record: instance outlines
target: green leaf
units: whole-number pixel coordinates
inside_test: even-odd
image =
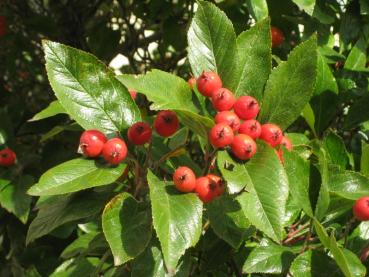
[[[356,100],[352,106],[350,106],[350,108],[346,118],[344,122],[344,128],[348,129],[353,128],[362,123],[369,120],[369,108],[368,110],[369,102],[369,96],[366,95]]]
[[[96,268],[100,263],[100,258],[90,257],[87,258],[75,259],[71,259],[67,260],[64,262],[57,268],[55,270],[51,275],[48,276],[52,277],[71,277],[92,276]],[[104,264],[102,269],[106,269],[108,266],[108,264]]]
[[[44,40],[43,45],[46,62],[46,68],[49,80],[57,98],[64,109],[70,114],[73,119],[85,129],[98,129],[107,133],[121,131],[127,128],[136,122],[141,120],[140,112],[135,104],[126,88],[117,80],[112,72],[102,63],[95,57],[90,54],[62,44]]]
[[[21,222],[25,224],[27,222],[30,210],[30,207],[32,200],[30,196],[26,194],[27,191],[34,182],[33,176],[27,175],[23,175],[13,182],[8,181],[4,182],[0,182],[0,205],[9,212],[15,215]]]
[[[208,134],[209,130],[213,127],[214,123],[211,119],[192,112],[181,110],[175,110],[176,113],[181,123],[186,126],[190,129],[195,133],[206,139],[208,138]]]
[[[315,35],[308,40],[302,43],[298,46],[290,53],[286,62],[281,62],[272,72],[266,85],[262,106],[259,118],[261,122],[272,122],[279,125],[284,129],[294,122],[300,114],[312,95],[316,77],[317,55],[317,39]]]
[[[367,43],[366,39],[362,36],[351,50],[345,62],[344,68],[348,70],[354,70],[352,71],[359,70],[364,70],[365,72],[367,59],[366,55],[367,51],[366,52],[367,47]]]
[[[33,117],[30,121],[35,121],[40,120],[54,116],[59,114],[63,114],[67,113],[66,111],[59,102],[60,101],[56,100],[52,102],[51,102],[48,107],[47,107],[35,115]]]
[[[266,19],[259,22],[254,26],[248,30],[240,34],[237,39],[237,56],[238,61],[237,72],[234,78],[237,78],[237,84],[234,89],[235,96],[250,95],[258,100],[262,100],[264,88],[271,71],[271,46],[270,23],[270,19]]]
[[[309,102],[303,109],[301,115],[305,120],[308,125],[312,131],[315,137],[317,137],[317,136],[315,128],[315,117],[314,112]]]
[[[244,163],[240,163],[236,161],[229,155],[227,151],[220,151],[217,155],[217,161],[218,167],[224,179],[226,180],[229,193],[232,194],[239,193],[247,184],[251,183],[250,177],[247,171],[246,167]]]
[[[253,18],[257,20],[258,21],[268,16],[268,8],[266,0],[248,0],[246,1],[248,8],[249,12],[252,14]]]
[[[303,10],[310,15],[312,15],[314,11],[315,1],[316,0],[293,0],[293,1],[299,8]]]
[[[267,246],[260,246],[255,248],[249,255],[242,269],[243,273],[261,273],[276,274],[280,274],[287,271],[290,265],[294,258],[294,255],[288,247],[285,247],[274,244],[271,244]]]
[[[314,250],[309,250],[298,256],[293,262],[290,268],[290,273],[295,277],[324,277],[328,276],[333,277],[337,277],[342,276],[340,272],[333,259],[328,256],[323,252],[318,251]]]
[[[104,233],[112,251],[114,258],[114,265],[117,266],[123,264],[139,255],[146,247],[150,241],[152,233],[151,226],[151,213],[144,205],[139,203],[128,193],[121,193],[112,199],[105,207],[102,217],[102,225]]]
[[[169,273],[173,273],[180,258],[188,248],[196,245],[200,237],[202,228],[202,203],[196,195],[191,193],[181,194],[175,189],[172,182],[160,181],[150,170],[147,177],[149,186],[153,220],[153,224],[160,242],[162,251],[167,269]]]
[[[327,210],[328,210],[330,201],[329,188],[329,170],[326,152],[323,148],[321,148],[318,155],[319,157],[319,163],[318,165],[321,177],[321,185],[319,190],[319,194],[315,208],[315,215],[318,220],[322,219],[326,214]]]
[[[289,187],[290,192],[296,203],[299,207],[303,209],[305,213],[311,217],[313,216],[313,212],[310,201],[309,194],[309,183],[310,167],[310,163],[306,161],[302,158],[296,152],[292,151],[284,151],[283,154],[284,160],[284,164],[290,186]]]
[[[366,176],[369,177],[369,144],[367,144],[363,142],[362,145],[361,153],[360,170],[361,173]]]
[[[224,12],[211,3],[204,1],[198,1],[198,8],[190,26],[188,33],[188,57],[194,76],[197,77],[205,70],[217,72],[220,76],[223,82],[223,86],[233,90],[235,65],[236,51],[236,35],[233,28],[232,23],[227,17]]]
[[[86,192],[88,193],[71,194],[59,196],[55,196],[42,206],[34,220],[31,223],[28,230],[26,242],[27,244],[49,233],[58,227],[64,224],[92,216],[98,213],[106,202],[107,195],[100,193]]]
[[[328,159],[330,164],[333,164],[345,169],[349,161],[348,153],[345,146],[344,142],[341,137],[340,137],[336,134],[332,132],[329,132],[325,138],[324,138],[322,146],[325,149],[327,158]]]
[[[98,235],[98,234],[93,232],[91,233],[87,233],[80,236],[64,249],[60,256],[64,259],[72,258],[74,256],[78,255],[82,253],[88,249],[90,244]]]
[[[187,82],[181,78],[172,74],[160,70],[154,69],[153,70],[144,75],[128,75],[126,74],[117,76],[118,80],[123,83],[127,87],[137,90],[141,93],[145,94],[149,101],[154,103],[149,107],[154,110],[164,110],[168,109],[173,110],[182,110],[196,113],[197,110],[192,101],[192,93]]]
[[[38,183],[31,187],[28,191],[29,194],[38,196],[45,195],[52,195],[63,194],[82,190],[93,187],[111,184],[119,178],[123,172],[126,166],[124,163],[116,167],[110,167],[106,165],[100,165],[97,161],[88,159],[78,158],[79,159],[70,160],[50,169],[42,175]]]
[[[210,224],[215,233],[221,238],[231,245],[233,248],[238,249],[243,241],[250,225],[239,203],[232,198],[228,196],[224,196],[218,198],[214,200],[209,203],[207,208]]]
[[[287,177],[283,167],[279,159],[272,148],[264,144],[258,144],[258,150],[254,157],[246,164],[246,169],[250,177],[251,182],[248,188],[249,192],[242,193],[237,199],[241,205],[244,212],[247,217],[253,225],[278,243],[283,238],[283,225],[285,217],[285,212],[288,195],[289,194]]]

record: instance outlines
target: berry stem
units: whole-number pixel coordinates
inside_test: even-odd
[[[204,170],[202,176],[203,174],[203,176],[208,174],[209,172],[210,167],[211,165],[214,161],[216,157],[216,154],[218,150],[216,147],[210,154],[206,155],[205,156],[205,165]]]
[[[349,232],[353,223],[354,223],[356,219],[354,218],[356,217],[352,217],[346,224],[345,226],[345,230],[343,234],[344,242],[344,247],[347,247],[348,239]]]

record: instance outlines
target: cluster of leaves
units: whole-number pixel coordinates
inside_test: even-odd
[[[32,118],[36,121],[46,121],[63,114],[68,116],[68,127],[53,132],[67,130],[98,129],[106,133],[126,135],[127,128],[137,121],[151,121],[156,110],[170,109],[176,112],[183,127],[167,141],[155,135],[150,146],[132,148],[127,162],[116,167],[110,167],[93,160],[79,158],[68,160],[73,154],[66,155],[61,164],[50,157],[43,158],[50,169],[40,177],[28,169],[25,162],[11,170],[0,170],[0,218],[8,224],[0,226],[2,260],[11,266],[2,267],[0,273],[19,275],[85,276],[102,274],[106,276],[185,276],[212,273],[222,276],[241,276],[243,272],[257,275],[274,274],[298,276],[365,276],[369,249],[369,224],[352,220],[351,208],[355,200],[369,193],[369,151],[367,134],[369,115],[367,107],[369,71],[366,66],[369,25],[367,17],[369,10],[365,1],[352,1],[343,7],[338,1],[287,1],[247,1],[246,7],[257,22],[245,32],[229,10],[228,0],[220,3],[234,23],[219,8],[208,2],[200,2],[188,31],[188,61],[195,78],[204,70],[216,71],[221,77],[224,85],[238,96],[251,95],[261,103],[262,108],[258,120],[280,124],[294,144],[294,151],[284,151],[284,167],[270,147],[262,143],[258,144],[258,153],[248,162],[240,162],[224,151],[217,152],[215,172],[223,177],[227,184],[227,194],[204,206],[194,194],[179,194],[168,180],[177,166],[188,165],[200,176],[203,168],[208,168],[210,148],[206,137],[214,115],[208,102],[196,90],[192,93],[186,80],[156,68],[143,75],[124,74],[117,76],[92,55],[62,44],[45,40],[43,44],[48,78],[57,100]],[[286,33],[286,43],[272,53],[268,13],[273,23]],[[0,122],[3,131],[0,135],[0,143],[14,143],[11,119]],[[141,92],[137,104],[131,99],[127,87]],[[75,151],[72,146],[63,146],[60,151]],[[344,62],[343,68],[333,68],[337,61]],[[301,36],[297,23],[304,26]],[[333,36],[339,31],[339,44]]]

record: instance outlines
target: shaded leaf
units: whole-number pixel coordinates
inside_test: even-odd
[[[253,17],[255,19],[258,21],[268,16],[268,10],[267,1],[265,0],[247,0],[246,2],[249,10]]]
[[[60,114],[65,114],[66,112],[66,111],[59,102],[60,101],[56,100],[52,102],[51,102],[48,107],[47,107],[35,115],[33,117],[30,121],[35,121],[40,120],[54,116]]]

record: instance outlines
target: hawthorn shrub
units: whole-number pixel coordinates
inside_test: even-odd
[[[5,70],[0,122],[0,252],[0,276],[269,276],[366,276],[369,252],[369,159],[368,133],[369,109],[367,54],[369,34],[368,4],[364,1],[296,1],[217,1],[218,5],[205,1],[178,1],[168,24],[179,14],[188,22],[187,44],[181,40],[181,49],[187,48],[185,63],[181,63],[175,54],[172,67],[154,65],[164,56],[160,49],[150,63],[128,56],[134,70],[123,70],[123,74],[116,74],[86,48],[105,61],[112,54],[102,51],[90,36],[82,43],[70,43],[76,48],[54,40],[51,34],[40,35],[47,73],[36,67],[30,76],[23,74],[19,84],[12,81],[11,69]],[[52,102],[45,96],[48,107],[29,117],[31,98],[43,99],[41,92],[33,87],[43,87],[46,77],[56,98]],[[21,24],[3,16],[1,20],[0,42],[15,43],[12,34]],[[37,77],[40,83],[31,85],[35,94],[21,92],[25,99],[17,100],[14,89],[27,79]],[[144,11],[145,6],[117,1],[138,17],[158,18]],[[90,14],[116,9],[116,3],[101,1],[105,3],[85,5]],[[174,27],[171,39],[163,40],[176,49],[181,33]],[[151,13],[169,7],[152,1]],[[39,53],[28,55],[25,49],[26,62],[34,62]],[[43,9],[46,14],[54,8],[51,4]]]

